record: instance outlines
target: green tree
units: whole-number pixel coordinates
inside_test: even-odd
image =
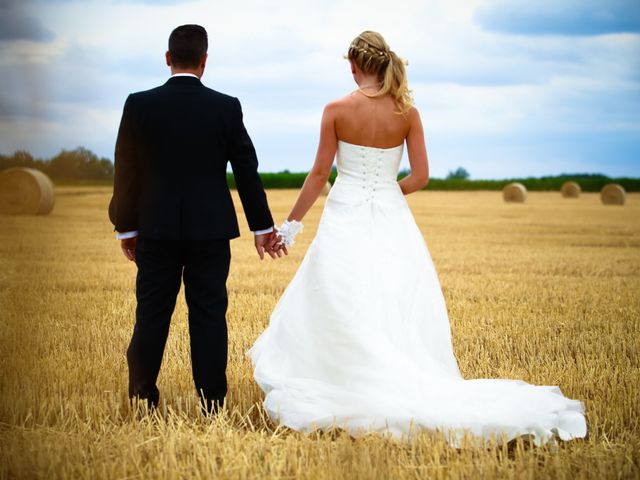
[[[463,167],[459,167],[455,170],[449,172],[446,178],[449,179],[458,179],[465,180],[469,178],[470,176],[469,172]]]
[[[113,165],[107,158],[100,158],[94,153],[83,147],[79,147],[74,150],[63,150],[50,160],[49,173],[52,178],[61,179],[77,179],[98,180],[109,179],[113,177]]]

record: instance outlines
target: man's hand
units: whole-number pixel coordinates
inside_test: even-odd
[[[119,242],[121,242],[121,248],[126,258],[131,261],[135,261],[136,255],[137,236],[132,238],[123,239]]]
[[[275,259],[274,253],[278,257],[282,257],[283,254],[288,256],[288,251],[286,245],[283,243],[282,238],[278,233],[278,229],[275,230],[276,236],[276,240],[269,251],[269,254]]]
[[[264,257],[265,252],[275,259],[282,256],[282,246],[280,242],[280,238],[275,230],[269,233],[259,235],[255,235],[255,246],[261,261]],[[285,253],[286,255],[286,248]]]

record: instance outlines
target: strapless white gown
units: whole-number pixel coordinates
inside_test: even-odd
[[[256,381],[265,393],[264,405],[271,419],[299,431],[340,427],[355,436],[374,431],[401,437],[423,428],[443,431],[456,447],[465,431],[477,436],[506,435],[507,440],[525,434],[532,434],[537,445],[545,442],[556,433],[562,440],[586,436],[586,425],[581,402],[564,397],[557,386],[535,386],[516,379],[462,379],[452,348],[450,326],[443,294],[428,249],[396,180],[404,146],[386,149],[360,146],[339,141],[337,156],[338,177],[326,200],[318,231],[298,270],[273,311],[269,325],[249,351]]]

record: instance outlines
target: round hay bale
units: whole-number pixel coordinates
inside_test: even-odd
[[[608,205],[624,205],[626,197],[626,191],[621,185],[613,183],[609,183],[602,188],[600,194],[601,200],[603,204]]]
[[[15,167],[0,172],[0,213],[9,214],[46,215],[52,211],[55,200],[53,185],[50,179],[43,173],[35,169]]]
[[[567,198],[578,198],[581,192],[581,188],[579,184],[572,181],[568,181],[562,184],[561,191],[562,197]]]
[[[506,185],[502,190],[504,202],[515,202],[522,203],[526,201],[527,195],[527,189],[523,184],[516,182]]]
[[[327,196],[329,193],[332,187],[333,186],[329,183],[331,182],[327,182],[323,188],[322,187],[321,193],[323,196]]]

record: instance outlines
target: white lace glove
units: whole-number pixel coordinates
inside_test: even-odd
[[[280,237],[283,244],[288,247],[293,245],[295,242],[294,240],[295,236],[303,230],[303,224],[300,222],[295,220],[291,221],[285,220],[281,226],[279,227],[277,232]]]

